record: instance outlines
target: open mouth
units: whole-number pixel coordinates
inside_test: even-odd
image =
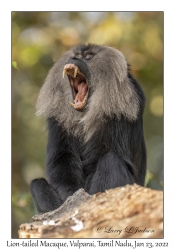
[[[82,109],[85,105],[87,100],[88,94],[88,85],[86,79],[83,74],[76,65],[69,63],[64,66],[63,73],[63,79],[66,73],[67,74],[69,79],[72,90],[73,97],[74,101],[74,103],[69,102],[74,108],[78,110]]]

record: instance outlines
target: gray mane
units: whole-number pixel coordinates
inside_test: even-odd
[[[138,96],[133,86],[128,77],[127,64],[125,58],[121,52],[113,48],[105,46],[92,45],[92,50],[95,55],[92,59],[87,62],[88,67],[91,75],[90,88],[90,96],[86,105],[85,111],[81,112],[74,109],[70,104],[73,100],[70,84],[67,75],[63,80],[62,76],[63,68],[70,56],[74,55],[76,49],[74,48],[63,55],[57,63],[51,69],[40,91],[37,104],[37,115],[47,118],[54,117],[68,132],[80,136],[87,142],[105,121],[107,117],[113,118],[114,117],[120,119],[121,115],[130,121],[133,121],[137,119],[139,108],[139,103]]]

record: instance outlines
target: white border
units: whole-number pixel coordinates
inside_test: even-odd
[[[175,242],[174,232],[175,216],[174,189],[175,191],[175,164],[174,160],[175,150],[175,131],[174,133],[175,125],[175,85],[174,74],[175,42],[174,27],[175,23],[174,6],[175,6],[174,1],[154,1],[150,0],[144,1],[138,1],[134,0],[130,1],[117,1],[113,0],[107,1],[95,1],[86,1],[75,0],[59,1],[54,0],[44,1],[19,1],[8,0],[4,1],[1,1],[0,6],[1,11],[0,20],[0,49],[1,53],[0,60],[0,113],[0,165],[1,169],[0,180],[0,194],[1,200],[0,204],[1,224],[0,228],[1,242],[2,249],[7,249],[6,241],[11,239],[11,11],[95,11],[164,11],[164,75],[164,139],[164,154],[165,190],[164,200],[165,218],[164,222],[165,230],[163,242],[169,241],[169,249],[173,249]]]

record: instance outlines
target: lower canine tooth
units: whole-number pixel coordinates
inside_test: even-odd
[[[74,105],[71,101],[70,103],[75,109],[75,103]]]

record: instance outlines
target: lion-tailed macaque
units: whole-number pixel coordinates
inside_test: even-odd
[[[30,189],[36,206],[39,212],[45,212],[53,210],[57,208],[70,196],[81,187],[90,194],[94,194],[98,192],[103,192],[108,189],[135,183],[140,185],[144,185],[146,170],[146,151],[144,139],[142,117],[145,104],[145,99],[143,91],[138,83],[131,74],[126,60],[123,54],[119,51],[111,47],[91,44],[87,45],[79,45],[70,50],[62,56],[50,71],[40,92],[37,104],[37,115],[44,117],[47,121],[48,133],[48,137],[46,161],[46,168],[47,180],[43,178],[36,179],[31,182]]]

